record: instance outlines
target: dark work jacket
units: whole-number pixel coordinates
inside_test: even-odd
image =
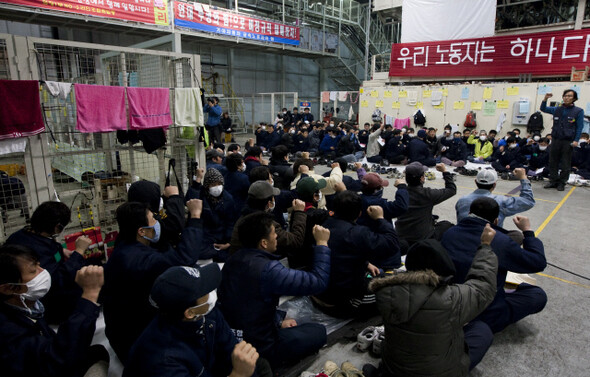
[[[552,137],[556,140],[566,140],[571,141],[578,140],[582,132],[584,124],[583,120],[584,118],[584,110],[575,106],[566,107],[562,105],[557,107],[548,107],[546,101],[541,103],[540,111],[547,113],[553,114],[553,126],[551,132]]]
[[[389,201],[383,198],[383,190],[379,190],[371,194],[361,194],[362,204],[362,213],[360,217],[357,221],[358,224],[363,225],[369,225],[374,221],[368,216],[367,212],[368,206],[377,205],[383,208],[385,219],[390,222],[395,218],[407,212],[409,204],[409,195],[406,184],[399,184],[397,188],[394,201]]]
[[[186,222],[185,205],[184,198],[178,195],[174,195],[164,199],[164,215],[154,213],[154,217],[161,223],[161,236],[159,241],[154,246],[159,250],[166,251],[170,246],[175,247],[180,241],[180,236],[184,227]]]
[[[237,342],[236,338],[218,309],[214,308],[205,318],[194,322],[190,321],[171,320],[161,315],[157,315],[144,331],[131,350],[128,362],[123,373],[123,377],[151,377],[194,376],[208,377],[221,376],[228,376],[232,370],[231,354]]]
[[[186,195],[186,201],[193,199],[201,199],[203,202],[203,206],[201,218],[203,221],[203,249],[200,255],[200,259],[214,259],[222,263],[227,258],[228,250],[216,250],[213,245],[215,243],[230,243],[233,228],[239,216],[235,203],[232,196],[228,191],[224,189],[221,195],[222,199],[216,202],[212,201],[209,195],[206,194],[207,189],[195,181],[189,189]]]
[[[448,172],[444,172],[443,177],[445,184],[445,188],[441,189],[434,189],[425,187],[422,185],[408,187],[409,197],[409,207],[406,213],[399,216],[396,222],[396,229],[400,237],[410,242],[414,242],[420,240],[430,238],[434,235],[434,221],[432,217],[432,210],[434,206],[448,199],[456,194],[456,187],[452,175]]]
[[[491,245],[498,258],[497,291],[494,301],[490,305],[479,317],[487,323],[495,333],[502,329],[497,327],[508,322],[511,313],[506,303],[506,294],[504,288],[507,271],[518,273],[534,273],[543,271],[546,266],[546,261],[543,244],[539,239],[534,236],[534,232],[530,231],[524,232],[524,239],[522,248],[507,235],[505,229],[492,225],[496,233]],[[481,234],[487,222],[482,219],[471,217],[466,217],[445,233],[441,242],[456,266],[455,282],[459,284],[464,282],[481,240]]]
[[[498,156],[498,161],[503,167],[509,165],[511,169],[522,167],[523,157],[520,151],[520,146],[515,146],[517,147],[511,149],[506,147],[503,152],[500,152]]]
[[[546,150],[541,152],[538,148],[535,152],[533,152],[529,161],[529,168],[535,170],[542,168],[548,167],[549,162],[549,158],[551,146],[548,146]]]
[[[8,244],[25,246],[33,250],[38,254],[41,267],[45,269],[50,273],[52,281],[51,288],[48,294],[40,300],[45,305],[45,320],[49,323],[54,324],[58,324],[65,320],[71,315],[77,304],[82,292],[81,288],[75,283],[76,272],[88,263],[83,256],[76,252],[73,252],[70,258],[66,260],[63,251],[62,245],[52,239],[33,233],[25,228],[23,228],[10,236],[6,242]]]
[[[281,161],[276,161],[271,159],[271,160],[268,166],[273,177],[274,182],[274,186],[282,190],[290,190],[290,184],[293,180],[295,176],[291,165],[285,160]]]
[[[385,146],[382,151],[383,156],[390,161],[393,161],[400,156],[404,155],[406,152],[406,145],[403,144],[400,136],[394,136],[389,140]]]
[[[226,167],[220,164],[215,163],[209,160],[208,162],[207,160],[206,167],[207,169],[212,168],[218,170],[222,175],[224,177],[227,175],[228,171]]]
[[[223,115],[220,119],[220,124],[223,132],[228,132],[229,128],[230,130],[232,125],[232,120],[230,117],[224,118]]]
[[[251,156],[249,156],[244,159],[244,162],[246,166],[245,174],[249,175],[250,171],[256,167],[261,166],[262,166],[258,158]]]
[[[360,130],[358,136],[359,143],[366,145],[368,142],[368,138],[370,133],[371,132],[366,130],[362,129],[364,130]]]
[[[427,159],[433,157],[430,152],[428,145],[422,140],[418,138],[415,138],[408,143],[407,151],[409,162],[419,162],[423,163]]]
[[[276,146],[280,143],[281,139],[281,134],[277,131],[279,130],[276,130],[271,133],[268,133],[262,145],[263,146],[268,150]]]
[[[433,138],[427,137],[425,138],[425,142],[427,145],[432,156],[434,156],[437,154],[438,150],[437,151],[438,143],[438,137],[437,139],[436,136]]]
[[[454,139],[446,144],[448,149],[442,155],[452,161],[459,161],[461,160],[466,161],[468,153],[467,146],[461,139],[457,140]]]
[[[225,176],[224,181],[224,190],[227,190],[233,197],[236,209],[239,212],[246,204],[247,197],[250,184],[248,177],[245,173],[236,171],[237,172],[230,172]]]
[[[74,310],[68,319],[61,324],[56,334],[42,317],[34,322],[18,310],[0,302],[0,375],[5,376],[18,376],[59,377],[82,376],[85,372],[83,362],[87,356],[87,352],[92,340],[100,310],[99,306],[88,300],[80,298],[77,302]]]
[[[306,226],[305,237],[303,245],[297,253],[290,254],[288,257],[289,266],[293,268],[302,269],[307,269],[311,266],[313,259],[313,253],[315,242],[313,235],[313,227],[316,225],[321,225],[329,216],[329,212],[326,210],[313,207],[308,203],[306,203]]]
[[[383,219],[374,222],[371,227],[362,226],[342,219],[331,217],[324,222],[323,226],[330,230],[330,238],[328,245],[332,251],[331,258],[331,267],[330,282],[325,292],[317,296],[323,301],[331,305],[345,304],[351,299],[359,299],[367,293],[367,287],[366,270],[369,259],[397,256],[397,267],[401,266],[401,257],[397,235],[391,222]]]
[[[326,289],[330,274],[330,249],[324,246],[315,246],[313,267],[310,272],[287,268],[280,263],[278,256],[259,249],[243,249],[229,257],[222,271],[222,280],[218,292],[220,308],[230,327],[235,330],[243,330],[244,340],[252,344],[263,357],[276,360],[274,345],[278,340],[280,324],[285,315],[277,312],[280,295],[302,296],[318,294]]]
[[[301,134],[295,135],[294,142],[293,152],[306,151],[309,149],[309,134],[308,137],[305,137]]]
[[[193,266],[197,261],[201,252],[203,235],[202,219],[189,219],[181,237],[181,241],[175,249],[170,248],[167,252],[160,252],[153,248],[137,242],[120,242],[115,248],[105,267],[105,284],[101,292],[104,308],[104,314],[106,327],[105,332],[112,347],[121,361],[126,362],[128,353],[132,345],[156,314],[155,308],[150,304],[148,299],[153,283],[158,276],[170,267],[177,266]],[[132,313],[141,313],[133,316]]]

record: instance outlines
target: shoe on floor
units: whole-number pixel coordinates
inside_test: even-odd
[[[369,326],[361,331],[358,335],[357,338],[357,349],[363,352],[368,350],[371,346],[373,342],[375,335],[375,327],[373,326]]]
[[[347,361],[341,364],[341,370],[345,373],[347,377],[364,377],[363,373],[351,363]]]
[[[328,360],[325,364],[324,367],[324,373],[328,375],[330,377],[347,377],[347,374],[344,372],[339,368],[338,368],[337,364],[333,362]]]
[[[565,187],[564,184],[560,184],[562,183],[558,184],[556,188],[558,192],[559,191],[564,191]]]
[[[305,371],[301,373],[299,377],[316,377],[317,373],[306,371]]]
[[[384,332],[376,332],[376,336],[374,338],[372,345],[372,350],[375,355],[380,356],[381,356],[382,344],[383,341],[385,336],[384,337]]]
[[[378,368],[374,366],[371,364],[364,364],[362,368],[363,373],[365,376],[366,377],[377,377],[379,376],[378,372]]]
[[[559,184],[552,182],[547,184],[543,187],[546,189],[557,188]]]

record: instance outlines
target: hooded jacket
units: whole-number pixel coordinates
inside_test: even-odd
[[[467,348],[464,342],[463,325],[476,317],[493,299],[496,288],[495,278],[498,264],[497,259],[490,246],[480,245],[466,280],[464,284],[446,285],[445,280],[431,270],[421,270],[395,274],[389,277],[373,280],[368,288],[376,293],[377,305],[384,322],[385,334],[382,351],[383,364],[387,375],[411,377],[424,376],[451,377],[466,376],[469,370],[470,360]],[[440,245],[440,252],[447,252]]]

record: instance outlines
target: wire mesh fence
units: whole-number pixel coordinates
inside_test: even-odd
[[[0,39],[0,79],[10,79],[9,61],[8,59],[7,44],[5,40],[4,39]]]
[[[76,233],[97,226],[105,235],[117,229],[115,214],[116,208],[127,199],[127,189],[134,181],[147,180],[164,185],[169,160],[175,158],[176,169],[185,193],[194,165],[195,138],[184,139],[182,130],[173,126],[162,130],[157,138],[158,148],[150,148],[150,153],[146,152],[146,144],[154,142],[153,136],[143,138],[140,133],[123,131],[102,133],[82,133],[76,129],[76,102],[74,89],[64,98],[54,97],[43,84],[40,93],[41,107],[47,130],[40,138],[48,143],[41,151],[43,161],[50,162],[51,171],[48,175],[54,189],[54,197],[65,203],[72,211],[71,221],[63,234]],[[114,86],[170,88],[171,109],[174,102],[174,88],[193,86],[195,72],[190,58],[184,55],[114,51],[84,47],[46,43],[34,43],[35,66],[40,80]],[[36,188],[27,175],[24,152],[0,155],[0,211],[3,219],[0,225],[0,240],[4,241],[10,234],[26,225],[33,209],[28,198]],[[6,44],[0,39],[0,78],[4,78],[9,72]]]

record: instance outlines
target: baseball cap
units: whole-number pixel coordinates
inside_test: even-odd
[[[487,185],[496,183],[498,179],[497,172],[493,169],[486,169],[479,171],[476,177],[476,182],[478,183]]]
[[[427,134],[425,130],[423,129],[422,129],[417,132],[417,137],[422,138],[426,138]]]
[[[387,187],[389,185],[389,181],[385,180],[382,179],[378,174],[374,173],[368,173],[362,178],[361,182],[364,188],[365,187],[371,189],[375,189],[383,187]]]
[[[219,151],[215,149],[211,149],[206,152],[206,159],[211,159],[217,157],[223,157],[223,154],[219,152]]]
[[[406,166],[405,171],[406,177],[409,176],[416,177],[416,178],[420,177],[429,169],[425,166],[424,166],[419,162],[412,162]]]
[[[277,196],[281,193],[279,189],[272,186],[269,182],[265,181],[257,181],[252,183],[248,191],[248,196],[252,196],[256,199],[264,199],[268,198],[272,196]]]
[[[300,197],[307,198],[313,195],[317,191],[326,187],[327,183],[325,179],[320,179],[316,181],[313,177],[304,177],[298,181],[296,186],[296,190]]]
[[[180,313],[190,307],[195,305],[198,299],[217,289],[221,281],[221,272],[217,263],[212,263],[203,267],[199,268],[180,266],[171,267],[159,276],[154,282],[149,299],[150,303],[162,313]]]

